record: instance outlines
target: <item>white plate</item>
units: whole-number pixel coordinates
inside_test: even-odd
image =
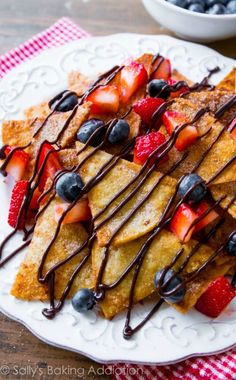
[[[159,364],[175,362],[191,356],[220,352],[232,347],[236,344],[236,303],[232,303],[219,319],[212,320],[193,310],[186,316],[181,315],[171,308],[165,305],[155,317],[138,333],[129,341],[123,339],[122,330],[124,323],[124,314],[119,315],[110,322],[98,316],[92,311],[86,316],[80,315],[73,310],[69,302],[65,306],[60,314],[52,321],[45,319],[41,313],[43,306],[42,302],[21,302],[8,294],[17,269],[24,253],[20,253],[17,257],[0,270],[0,307],[2,312],[25,325],[37,336],[47,343],[81,353],[99,362],[133,362]],[[113,65],[121,62],[131,55],[136,57],[145,52],[158,52],[170,58],[173,66],[194,81],[200,80],[207,74],[207,68],[212,68],[219,64],[222,71],[211,79],[216,83],[226,75],[236,63],[203,46],[189,43],[166,36],[156,36],[125,34],[119,34],[106,37],[88,38],[46,52],[15,69],[0,82],[0,118],[14,119],[22,117],[24,108],[51,97],[66,87],[66,74],[71,70],[78,70],[91,75],[105,70]],[[3,186],[1,178],[0,189],[1,210],[0,217],[0,238],[4,237],[10,230],[6,223],[10,189],[10,184]],[[132,322],[135,325],[148,309],[148,304],[136,306]],[[20,234],[7,250],[6,255],[19,240]]]

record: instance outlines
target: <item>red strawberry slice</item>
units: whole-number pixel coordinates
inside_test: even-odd
[[[152,152],[159,147],[160,147],[166,142],[166,138],[165,137],[162,133],[158,132],[152,132],[148,134],[143,136],[141,136],[136,138],[135,146],[134,151],[134,162],[140,165],[142,165],[146,162]],[[166,147],[162,147],[164,148],[162,149],[155,154],[151,163],[155,162],[155,159],[157,159]],[[166,161],[164,160],[168,159],[168,155],[166,155],[162,158],[161,162]]]
[[[27,191],[29,182],[25,180],[16,183],[14,187],[12,192],[9,211],[8,218],[8,223],[11,227],[21,229],[23,229],[25,222],[25,221],[24,217],[22,217],[19,223],[18,228],[17,226],[17,222],[21,207],[25,198]]]
[[[229,131],[231,131],[231,134],[234,139],[236,139],[236,116],[231,122],[228,128]]]
[[[56,152],[54,147],[51,144],[47,143],[43,143],[43,146],[40,153],[37,170],[39,171],[42,166],[46,160],[46,163],[44,167],[43,172],[40,179],[39,186],[39,191],[41,191],[42,192],[45,186],[47,179],[49,178],[53,179],[56,173],[57,172],[62,169],[57,152]],[[53,152],[54,153],[49,153],[49,152]]]
[[[193,125],[188,125],[190,126],[187,126],[180,132],[179,133],[175,143],[175,146],[177,150],[182,151],[184,150],[188,147],[195,142],[198,137],[198,132],[197,128]],[[171,135],[174,130],[175,129],[188,122],[188,121],[184,114],[174,111],[166,111],[163,115],[162,119],[168,134]]]
[[[152,116],[157,109],[164,103],[164,100],[160,98],[156,98],[148,97],[140,100],[136,103],[133,106],[134,111],[140,116],[143,121],[143,122],[147,123],[147,124],[151,122],[151,120]]]
[[[66,215],[62,223],[63,224],[68,224],[89,220],[91,217],[91,212],[89,206],[88,201],[86,198],[82,198],[84,199],[79,200],[76,204]],[[70,206],[68,203],[64,202],[63,203],[57,204],[54,208],[54,216],[56,221],[58,222],[62,215],[68,208]]]
[[[9,174],[17,181],[21,180],[24,176],[25,171],[29,161],[29,154],[24,151],[25,150],[19,149],[21,150],[16,150],[13,154],[9,162],[6,167],[6,172]],[[6,158],[15,147],[13,146],[7,146],[5,150]]]
[[[88,95],[86,99],[91,102],[93,103],[92,108],[92,113],[96,114],[115,113],[118,111],[119,107],[119,91],[116,85],[106,85],[96,88],[92,93]]]
[[[219,216],[215,210],[212,210],[202,219],[195,225],[195,232],[196,232],[204,228],[209,224],[212,222]],[[194,210],[198,216],[199,217],[204,214],[208,209],[209,211],[210,206],[207,202],[203,201],[194,209]]]
[[[173,217],[170,224],[170,230],[178,237],[181,242],[185,243],[189,241],[194,231],[194,226],[190,228],[193,223],[197,218],[198,216],[190,206],[184,203],[179,206],[179,207]]]
[[[148,79],[148,75],[146,70],[144,66],[141,64],[135,61],[133,61],[128,65],[123,68],[120,75],[121,96],[121,100],[123,103],[127,103],[133,94],[141,87],[147,83]]]
[[[30,206],[30,211],[35,212],[37,212],[39,208],[39,199],[42,193],[37,187],[34,191],[34,192],[31,199]]]
[[[170,97],[171,99],[176,98],[183,94],[188,92],[189,91],[187,87],[183,87],[181,88],[177,91],[175,91],[171,92]],[[172,86],[178,82],[175,79],[171,78],[170,77],[167,81],[170,86]]]
[[[153,66],[152,76],[152,79],[162,79],[167,80],[171,75],[171,64],[169,59],[164,59],[162,62],[163,57],[160,56],[156,61]]]
[[[212,282],[198,300],[195,307],[198,311],[212,318],[218,317],[221,313],[223,311],[236,295],[236,291],[235,290],[230,283],[224,276],[220,276]]]

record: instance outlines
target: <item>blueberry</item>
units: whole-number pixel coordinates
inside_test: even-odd
[[[206,0],[206,5],[207,7],[211,7],[217,4],[225,5],[227,4],[227,0]]]
[[[229,255],[234,256],[236,256],[236,233],[234,233],[229,239],[226,245],[226,251]]]
[[[200,4],[202,7],[203,8],[205,9],[205,0],[187,0],[187,7],[188,7],[193,4]]]
[[[87,311],[92,309],[95,304],[95,296],[93,291],[87,288],[83,288],[78,291],[77,292],[73,297],[71,302],[73,307],[77,312],[82,313],[87,312]]]
[[[188,8],[188,10],[195,12],[202,13],[204,13],[204,7],[201,7],[203,6],[199,3],[195,3],[197,4],[191,4]]]
[[[185,0],[167,0],[168,2],[179,7],[186,8],[187,4],[187,1]]]
[[[167,82],[165,80],[161,79],[154,79],[150,81],[147,86],[147,90],[148,94],[152,97],[157,97],[165,99],[169,97],[170,93],[169,87]],[[162,92],[162,89],[166,86],[168,87],[163,90]]]
[[[208,9],[207,13],[210,14],[214,15],[221,14],[225,14],[226,12],[226,7],[225,9],[224,5],[220,4],[216,4],[214,5]]]
[[[124,141],[128,138],[130,131],[130,127],[126,120],[121,119],[117,121],[117,122],[113,127],[110,133],[109,134],[108,140],[111,144],[115,144],[120,143]]]
[[[164,277],[163,281],[163,285],[168,280],[174,275],[173,279],[170,282],[163,290],[167,292],[171,291],[179,285],[182,284],[182,278],[178,275],[171,269],[169,269]],[[173,303],[177,303],[183,300],[185,293],[185,288],[184,286],[169,296],[166,297],[165,300]],[[154,283],[155,287],[158,287],[161,275],[162,275],[163,271],[164,270],[157,271],[154,277]]]
[[[226,9],[227,13],[232,14],[236,13],[236,0],[232,0],[228,2]]]
[[[64,91],[50,101],[49,104],[50,109],[53,110],[60,112],[67,112],[73,109],[78,103],[78,97],[76,93],[75,92],[65,91]],[[61,102],[62,97],[65,97],[65,99]],[[59,105],[56,104],[60,103],[59,104]]]
[[[73,172],[63,174],[56,182],[56,191],[60,198],[61,198],[67,202],[72,202],[76,200],[79,196],[82,188],[83,188],[83,183],[81,178],[79,174]]]
[[[193,190],[189,193],[185,199],[187,201],[190,203],[195,203],[200,201],[204,198],[207,193],[207,187],[205,183],[199,175],[192,173],[194,174],[188,174],[184,176],[179,185],[178,194],[182,199],[190,189],[193,188]],[[199,183],[198,185],[196,184]]]
[[[95,131],[99,129],[99,130],[94,136],[89,143],[90,145],[94,145],[94,146],[98,145],[101,141],[104,135],[105,129],[105,125],[103,121],[99,119],[94,118],[87,121],[83,123],[77,133],[77,140],[83,143],[86,143]]]

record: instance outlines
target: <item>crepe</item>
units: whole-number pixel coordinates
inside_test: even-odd
[[[227,184],[215,185],[211,186],[210,190],[212,195],[215,200],[217,200],[224,196],[226,197],[220,202],[221,207],[225,209],[229,212],[229,214],[236,218],[236,182],[232,182]]]
[[[176,181],[166,175],[160,182],[161,173],[153,172],[149,178],[132,198],[131,200],[126,203],[116,215],[97,231],[98,243],[102,246],[106,245],[113,234],[123,223],[128,214],[144,199],[151,190],[157,184],[156,188],[140,208],[121,229],[114,239],[114,244],[119,245],[136,239],[144,235],[153,229],[159,222],[168,202],[175,191],[176,187]],[[93,217],[97,215],[111,200],[121,190],[138,174],[141,168],[140,166],[122,159],[106,175],[103,179],[88,192],[88,197],[91,210]],[[87,159],[82,166],[80,170],[80,174],[85,184],[95,177],[104,164],[108,162],[112,156],[102,151],[97,151],[92,157]],[[122,201],[126,197],[130,194],[133,189],[137,187],[142,177],[140,177],[133,186],[128,188],[120,197],[116,197],[114,201],[101,216],[95,222],[95,227],[105,219]],[[80,163],[90,153],[92,148],[87,148],[83,153],[79,154],[78,159]],[[77,150],[79,151],[84,145],[77,142]]]
[[[231,71],[217,86],[217,88],[225,90],[231,92],[236,92],[236,67],[231,70]]]
[[[197,241],[190,241],[188,244],[182,245],[176,236],[170,232],[163,230],[153,241],[145,256],[136,284],[134,296],[134,304],[155,292],[153,280],[156,272],[162,269],[169,264],[180,249],[184,247],[184,253],[173,268],[178,269],[183,260],[195,245]],[[184,300],[178,304],[169,304],[182,312],[186,312],[194,305],[209,283],[220,275],[226,274],[232,266],[233,259],[225,256],[217,258],[216,264],[212,264],[194,281],[188,284]],[[147,236],[117,247],[111,246],[109,252],[108,260],[103,278],[103,284],[111,284],[118,279],[125,269],[132,261],[147,238]],[[133,274],[133,269],[122,281],[122,282],[113,289],[106,292],[105,299],[100,304],[102,312],[106,318],[111,318],[128,306],[130,290]],[[189,262],[183,274],[183,276],[197,269],[213,252],[212,248],[202,245],[199,250]],[[95,242],[92,253],[92,265],[95,278],[97,277],[100,266],[105,250]]]
[[[211,127],[211,130],[203,137],[195,142],[189,149],[189,154],[182,164],[177,168],[173,174],[174,178],[179,178],[184,174],[191,172],[195,165],[200,159],[208,148],[224,128],[224,125],[218,121],[208,113],[205,113],[195,124],[199,130],[199,135],[204,135]],[[236,156],[236,142],[232,137],[228,131],[224,131],[219,138],[196,171],[204,180],[208,180],[213,177],[216,172],[221,168],[232,158]],[[187,99],[183,98],[178,98],[167,110],[180,112],[185,114],[188,120],[192,120],[199,109],[191,102]],[[219,184],[227,182],[231,182],[236,180],[236,159],[211,183],[214,184]],[[174,148],[169,153],[169,161],[159,166],[159,170],[164,173],[184,154],[179,152]],[[161,130],[168,138],[164,126]]]
[[[20,267],[11,291],[12,295],[18,298],[26,300],[48,300],[48,295],[47,286],[42,285],[38,282],[37,275],[38,269],[45,249],[51,240],[57,227],[57,223],[54,218],[54,207],[60,201],[56,198],[38,220],[33,237],[33,238],[23,262]],[[44,266],[44,273],[57,263],[65,258],[81,246],[87,237],[87,233],[80,223],[73,223],[75,224],[62,225],[57,239],[50,251]],[[55,271],[55,298],[59,299],[69,280],[73,271],[84,256],[88,252],[84,249],[80,254]],[[91,263],[89,260],[83,267],[77,276],[74,282],[69,296],[73,295],[79,288],[87,287],[89,288],[93,286],[93,279],[91,271]]]

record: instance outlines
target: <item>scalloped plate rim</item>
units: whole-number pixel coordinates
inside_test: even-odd
[[[40,334],[24,320],[4,309],[4,307],[0,306],[0,311],[9,317],[25,326],[31,333],[44,342],[53,346],[82,354],[99,363],[108,364],[116,363],[120,362],[141,364],[160,365],[174,364],[186,359],[199,356],[207,356],[224,352],[229,349],[232,349],[236,344],[236,343],[218,350],[205,353],[197,352],[192,352],[184,356],[182,355],[175,359],[174,360],[157,362],[151,361],[152,362],[136,360],[125,360],[124,358],[118,359],[106,360],[90,354],[85,350],[72,348],[67,345],[52,341],[46,338]],[[108,40],[115,37],[129,38],[131,36],[139,38],[149,38],[162,39],[162,37],[169,39],[173,42],[178,41],[178,44],[183,43],[183,45],[187,45],[192,47],[197,46],[204,48],[205,50],[215,54],[223,59],[228,61],[232,66],[235,65],[235,61],[222,55],[211,48],[190,42],[181,40],[176,38],[164,35],[157,35],[145,34],[145,35],[133,33],[119,33],[107,36],[88,37],[85,39],[74,41],[65,45],[47,50],[23,63],[16,67],[4,76],[0,81],[6,81],[19,71],[30,65],[30,62],[36,60],[40,60],[43,56],[52,55],[54,51],[60,51],[67,46],[79,46],[81,42],[88,41],[86,42],[95,41]]]

